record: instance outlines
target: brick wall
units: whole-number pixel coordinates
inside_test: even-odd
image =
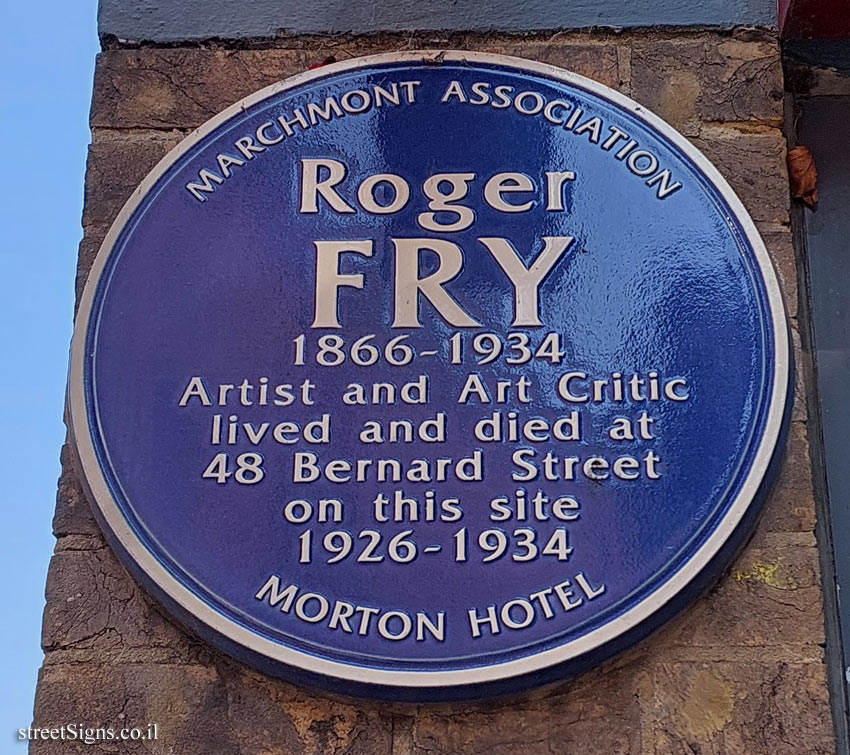
[[[35,721],[40,725],[79,722],[116,726],[160,724],[159,742],[87,748],[67,742],[33,743],[32,753],[114,752],[195,755],[311,755],[315,753],[535,755],[541,753],[664,755],[682,753],[797,755],[834,752],[823,656],[823,623],[804,389],[799,379],[786,462],[753,540],[717,588],[643,645],[578,680],[499,702],[433,706],[388,706],[332,698],[265,677],[208,648],[172,623],[118,565],[92,517],[66,448],[54,527],[57,543],[48,578],[43,635],[45,658],[37,691]],[[798,367],[804,364],[796,331],[797,299],[796,272],[790,232],[783,121],[782,71],[776,38],[761,32],[710,33],[633,31],[621,33],[573,33],[520,37],[496,36],[321,38],[287,39],[272,47],[149,47],[105,50],[98,59],[91,117],[93,133],[87,171],[78,292],[110,223],[139,181],[186,133],[237,99],[333,54],[339,59],[388,50],[447,47],[504,53],[559,65],[626,93],[676,126],[720,168],[750,211],[778,268],[794,333]]]

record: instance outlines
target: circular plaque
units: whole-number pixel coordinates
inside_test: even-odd
[[[382,55],[326,66],[261,90],[207,122],[162,159],[126,204],[102,245],[82,298],[72,350],[69,412],[85,485],[108,538],[128,568],[173,614],[214,645],[273,674],[337,691],[401,700],[436,700],[502,693],[576,674],[640,639],[688,604],[718,576],[754,527],[787,422],[791,365],[785,316],[775,274],[752,221],[724,180],[695,148],[660,120],[617,92],[551,66],[483,53],[431,52]]]

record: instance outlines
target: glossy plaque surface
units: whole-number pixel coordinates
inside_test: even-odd
[[[500,693],[577,673],[636,641],[686,605],[719,574],[753,527],[784,429],[790,369],[786,324],[775,275],[752,222],[722,178],[681,136],[631,101],[599,85],[552,67],[478,53],[407,53],[349,61],[296,77],[251,96],[201,127],[159,164],[124,208],[103,246],[82,300],[73,347],[70,398],[73,429],[87,488],[112,543],[133,572],[174,614],[215,645],[272,673],[339,691],[399,699],[438,699]]]

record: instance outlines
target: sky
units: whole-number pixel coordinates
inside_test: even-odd
[[[16,730],[31,725],[37,673],[43,659],[40,637],[47,567],[54,545],[51,524],[60,469],[59,454],[66,433],[62,418],[73,311],[73,296],[77,248],[82,235],[81,216],[86,152],[90,137],[88,117],[95,57],[99,48],[96,29],[96,0],[45,0],[34,14],[32,3],[0,2],[0,21],[6,33],[0,49],[0,143],[4,144],[0,185],[0,354],[4,355],[0,368],[0,579],[2,594],[0,701],[0,750],[9,751],[2,743],[15,740],[14,752],[26,752],[26,743],[17,743]]]

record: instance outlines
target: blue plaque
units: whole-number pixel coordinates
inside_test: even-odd
[[[547,65],[477,52],[383,54],[322,68],[263,89],[210,120],[164,158],[126,204],[103,244],[81,301],[72,352],[69,410],[81,468],[97,516],[126,566],[179,619],[218,647],[272,674],[346,693],[401,700],[439,700],[503,693],[577,674],[642,638],[706,590],[751,533],[778,457],[788,413],[791,368],[787,325],[776,277],[753,222],[721,176],[683,137],[634,102],[596,83]]]

